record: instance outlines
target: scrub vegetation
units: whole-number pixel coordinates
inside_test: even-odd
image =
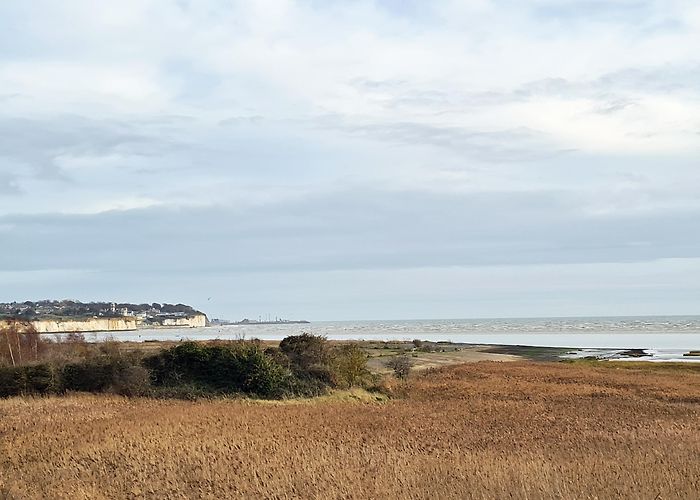
[[[3,330],[0,336],[0,396],[65,394],[71,392],[111,393],[128,396],[143,396],[193,398],[226,395],[241,395],[272,399],[302,396],[316,396],[325,394],[331,389],[373,385],[374,380],[367,368],[367,356],[361,348],[352,344],[333,346],[324,337],[307,334],[288,337],[281,342],[279,347],[268,346],[258,341],[184,342],[147,355],[142,352],[125,350],[116,342],[88,344],[77,334],[56,342],[48,342],[26,325],[19,324]]]
[[[482,362],[413,373],[405,382],[389,376],[383,385],[391,399],[380,402],[370,397],[333,397],[269,402],[223,398],[193,401],[80,394],[63,397],[22,397],[0,400],[0,497],[11,498],[445,498],[697,498],[700,487],[700,371],[644,365],[618,368],[616,364],[515,362],[509,363]]]

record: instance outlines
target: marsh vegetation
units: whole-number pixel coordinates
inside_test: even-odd
[[[319,396],[332,389],[370,386],[378,380],[367,369],[367,353],[355,344],[331,345],[325,337],[307,334],[286,337],[277,348],[255,340],[248,341],[182,342],[150,352],[138,349],[126,349],[119,342],[88,343],[79,335],[71,335],[51,343],[24,324],[19,323],[0,332],[0,396],[65,394],[71,392],[111,393],[128,396],[176,397],[192,398],[228,395],[238,395],[272,399],[302,396]]]
[[[0,495],[9,498],[200,498],[663,498],[696,498],[700,487],[700,371],[647,365],[618,368],[613,364],[580,363],[482,362],[412,374],[406,382],[388,378],[385,389],[393,398],[379,403],[370,397],[335,397],[269,402],[224,398],[193,401],[78,394],[65,397],[13,398],[0,401]]]

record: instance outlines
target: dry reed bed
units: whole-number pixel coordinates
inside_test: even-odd
[[[488,362],[442,369],[394,389],[406,398],[383,403],[334,401],[269,404],[242,401],[182,402],[81,395],[62,398],[0,400],[0,497],[21,498],[265,498],[652,498],[700,498],[700,373],[690,372],[551,364]]]

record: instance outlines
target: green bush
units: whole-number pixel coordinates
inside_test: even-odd
[[[24,385],[23,367],[2,366],[0,369],[0,397],[8,397],[22,394],[25,384]]]
[[[53,366],[45,364],[38,365],[27,365],[14,367],[8,366],[0,367],[0,397],[6,397],[19,395],[38,394],[48,394],[61,392],[62,388],[61,386],[60,375]]]
[[[60,373],[54,366],[45,364],[33,365],[25,366],[25,371],[26,389],[27,393],[44,394],[57,393],[62,392],[62,385]]]
[[[367,368],[367,355],[357,344],[345,344],[335,347],[330,346],[325,337],[304,333],[300,335],[286,337],[280,344],[280,351],[286,355],[295,374],[302,381],[314,380],[329,387],[347,387],[359,385],[364,385],[369,378],[369,372]]]
[[[334,349],[332,358],[335,371],[339,380],[341,380],[343,385],[348,387],[361,385],[365,385],[370,377],[370,373],[367,367],[367,355],[363,349],[355,344],[344,344]]]
[[[142,366],[138,365],[127,365],[121,367],[112,374],[112,382],[109,391],[118,394],[129,397],[142,396],[149,394],[151,388],[150,377],[150,372]]]
[[[248,342],[236,342],[224,345],[207,346],[191,342],[186,342],[173,348],[164,351],[145,360],[145,365],[151,370],[153,383],[157,386],[167,386],[192,385],[223,393],[235,393],[239,392],[267,397],[282,397],[288,392],[290,374],[287,370],[264,352],[260,345]]]
[[[323,365],[328,365],[330,358],[330,350],[326,337],[303,333],[301,335],[289,336],[280,341],[279,349],[286,355],[290,362],[297,371],[308,371],[312,366]]]
[[[80,362],[67,364],[62,368],[62,376],[63,390],[68,391],[95,392],[109,392],[129,396],[145,395],[150,387],[150,372],[140,364],[140,359],[136,356],[121,353],[114,345],[108,343],[100,347],[103,354],[92,357]]]
[[[370,378],[367,368],[367,356],[361,348],[351,343],[331,348],[324,337],[304,334],[285,338],[278,348],[266,348],[259,342],[234,342],[204,345],[188,341],[142,360],[134,354],[124,353],[118,343],[110,342],[99,345],[84,359],[58,363],[0,367],[0,397],[28,394],[56,394],[68,391],[101,393],[110,392],[129,396],[152,395],[159,397],[180,397],[194,399],[202,397],[240,393],[268,398],[280,398],[290,396],[316,396],[327,393],[329,388],[365,385]]]
[[[111,385],[112,373],[112,368],[109,363],[102,362],[95,360],[90,360],[82,362],[71,363],[64,366],[62,371],[63,389],[68,391],[89,392],[104,392]]]

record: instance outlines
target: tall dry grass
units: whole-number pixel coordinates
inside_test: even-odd
[[[393,387],[394,393],[406,397],[383,403],[337,401],[276,403],[261,403],[232,400],[185,402],[84,395],[61,398],[0,400],[0,495],[12,498],[604,498],[700,498],[700,373],[689,371],[524,363],[482,363],[442,369]]]

